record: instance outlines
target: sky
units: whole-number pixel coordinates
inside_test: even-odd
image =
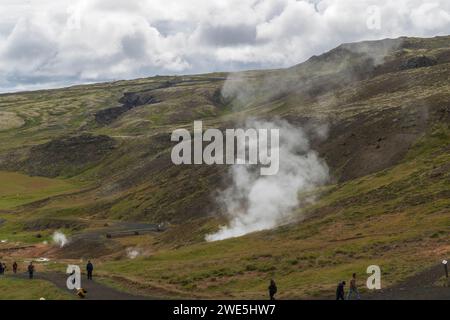
[[[358,0],[126,0],[0,0],[0,92],[7,92],[59,87],[75,84],[137,78],[158,75],[193,74],[209,72],[288,67],[304,61],[313,55],[318,55],[343,43],[406,36],[427,37],[450,34],[450,0]]]

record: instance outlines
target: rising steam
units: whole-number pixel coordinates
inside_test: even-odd
[[[310,146],[308,135],[312,133],[319,139],[325,139],[328,133],[327,126],[311,124],[301,128],[295,127],[284,121],[277,120],[273,122],[247,122],[248,127],[265,129],[280,128],[280,144],[279,149],[280,161],[278,174],[271,176],[260,176],[253,166],[235,165],[230,168],[231,183],[229,187],[221,192],[217,200],[222,205],[229,220],[227,225],[221,227],[219,231],[206,237],[206,241],[214,241],[244,235],[251,232],[274,228],[295,218],[295,210],[304,206],[312,197],[298,199],[300,194],[313,189],[327,182],[330,174],[327,165]],[[367,42],[360,44],[347,44],[319,57],[314,57],[305,63],[286,70],[261,73],[255,72],[240,72],[230,74],[222,89],[222,95],[225,100],[232,102],[233,108],[245,109],[252,105],[257,106],[293,93],[309,98],[319,106],[330,108],[335,101],[328,91],[321,92],[314,89],[324,87],[328,84],[337,85],[327,78],[332,75],[342,84],[349,83],[355,79],[365,78],[377,66],[385,62],[387,57],[400,48],[403,41],[387,39],[381,42]]]
[[[127,248],[126,250],[126,254],[129,259],[133,259],[137,258],[140,254],[140,251],[138,249],[134,248]]]
[[[68,240],[64,233],[57,231],[55,231],[52,236],[52,241],[61,248],[63,248],[68,242]]]
[[[247,165],[235,165],[231,167],[230,172],[232,182],[230,186],[221,192],[217,200],[224,208],[229,218],[228,225],[222,226],[218,232],[206,236],[206,241],[215,241],[240,236],[257,231],[274,228],[292,219],[294,210],[304,205],[306,200],[299,200],[299,193],[309,191],[325,183],[328,179],[328,167],[315,151],[311,150],[309,141],[304,130],[294,127],[284,120],[277,120],[273,122],[251,121],[246,122],[247,127],[259,129],[280,129],[279,154],[280,158],[279,171],[276,175],[266,176],[261,176],[259,170],[255,170],[255,166]]]

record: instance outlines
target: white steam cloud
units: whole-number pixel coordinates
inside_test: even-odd
[[[52,239],[53,243],[57,244],[60,248],[63,248],[69,242],[67,236],[66,238],[65,234],[59,231],[55,231],[52,236]]]
[[[140,251],[138,249],[134,248],[127,248],[126,251],[127,256],[129,259],[133,259],[137,258],[140,254]]]
[[[244,235],[252,232],[274,228],[292,219],[296,209],[304,205],[306,201],[311,201],[311,197],[301,200],[298,193],[307,192],[327,182],[329,175],[328,167],[315,151],[311,150],[309,140],[304,130],[290,125],[287,121],[281,120],[270,122],[251,120],[246,123],[247,127],[259,129],[280,129],[280,135],[279,151],[280,161],[279,171],[276,175],[268,176],[261,176],[254,166],[244,165],[233,165],[230,171],[232,183],[227,189],[220,193],[218,200],[224,207],[229,218],[228,225],[222,226],[218,232],[206,236],[206,241],[215,241]]]

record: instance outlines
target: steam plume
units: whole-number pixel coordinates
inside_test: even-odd
[[[59,246],[61,248],[63,248],[68,242],[68,240],[66,236],[62,232],[56,231],[55,231],[52,236],[52,238],[53,242]]]
[[[126,251],[127,257],[130,259],[134,259],[140,255],[140,251],[138,249],[134,248],[127,248]]]
[[[269,122],[251,120],[246,123],[247,127],[259,129],[280,129],[280,138],[279,149],[280,163],[279,171],[276,175],[266,176],[261,176],[258,170],[254,170],[254,166],[244,165],[233,165],[230,170],[232,184],[219,195],[218,202],[223,205],[229,220],[228,225],[221,227],[219,231],[206,237],[206,241],[215,241],[240,236],[257,231],[274,228],[290,220],[293,215],[293,210],[304,205],[306,200],[300,200],[298,196],[300,192],[306,192],[326,182],[328,178],[328,168],[325,162],[321,160],[316,152],[310,149],[309,141],[304,130],[294,127],[284,120]]]

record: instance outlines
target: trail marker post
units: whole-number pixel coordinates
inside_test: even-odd
[[[448,267],[448,262],[447,260],[443,260],[442,263],[444,266],[446,281],[446,285],[448,288],[449,284],[449,280]]]

